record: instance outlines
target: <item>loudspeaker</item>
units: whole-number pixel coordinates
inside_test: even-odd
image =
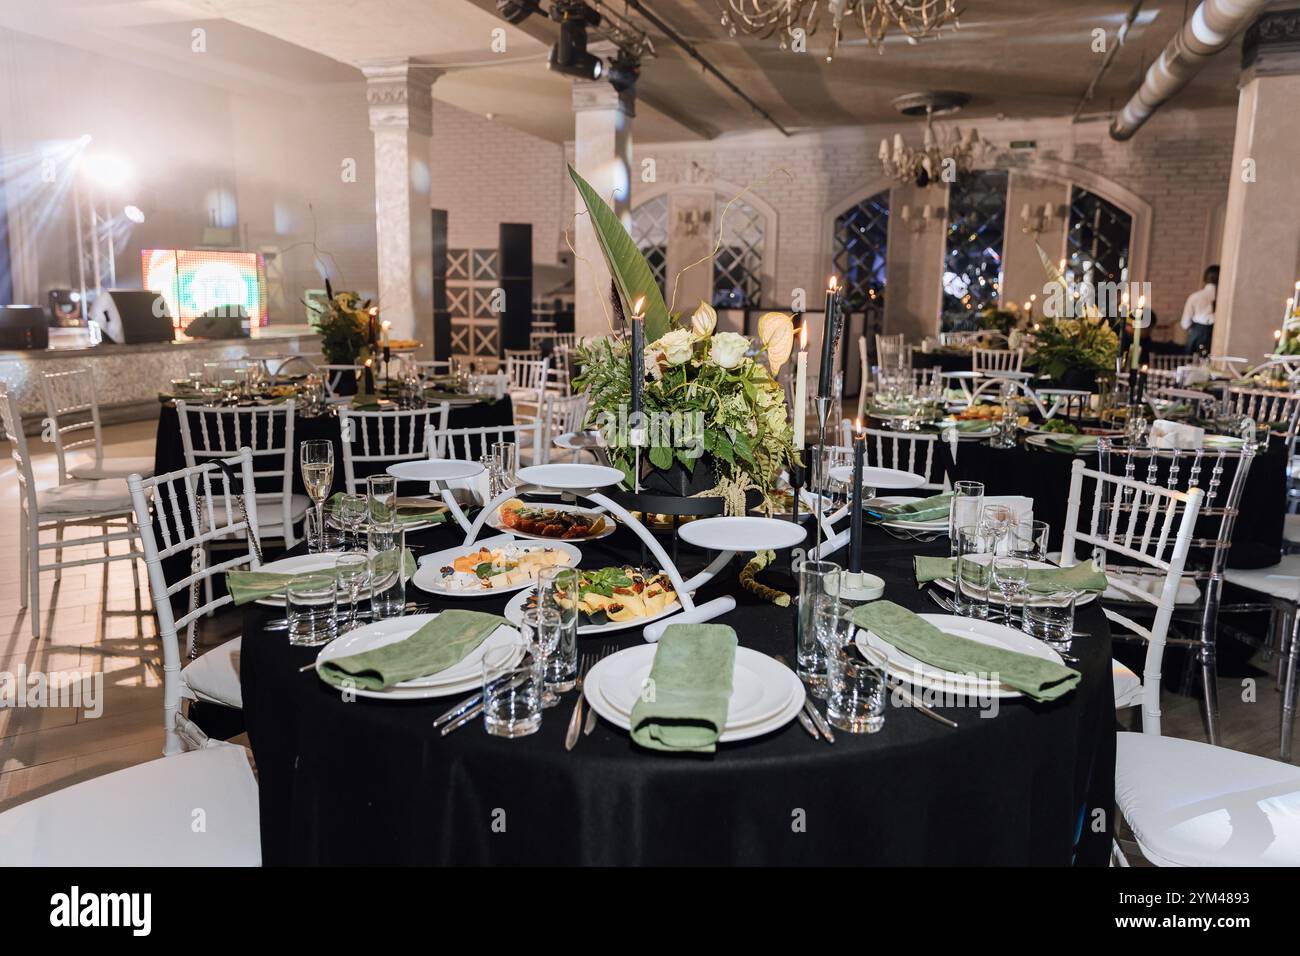
[[[448,255],[448,214],[446,210],[431,209],[432,262],[432,297],[433,301],[432,334],[433,358],[444,360],[451,358],[451,316],[448,308],[447,285]]]
[[[105,290],[97,296],[90,310],[90,320],[101,327],[104,337],[118,344],[169,341],[174,341],[173,320],[165,300],[160,294],[146,290]]]
[[[501,223],[499,227],[499,284],[505,294],[505,310],[500,317],[500,338],[503,349],[524,350],[531,348],[532,300],[532,224]]]
[[[0,306],[0,349],[25,350],[48,348],[48,324],[45,310],[39,306],[25,305]]]
[[[249,316],[243,306],[234,305],[217,307],[192,320],[185,329],[185,333],[188,337],[196,339],[226,339],[248,337]]]

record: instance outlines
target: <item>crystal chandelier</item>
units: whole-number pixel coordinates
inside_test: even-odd
[[[973,171],[983,154],[986,145],[973,127],[964,138],[959,127],[954,127],[940,138],[933,125],[933,116],[955,113],[969,100],[963,93],[924,93],[906,95],[895,100],[894,105],[903,115],[925,115],[926,122],[923,145],[919,148],[907,146],[901,134],[895,134],[892,142],[887,138],[881,140],[879,156],[884,174],[901,182],[924,188],[937,181],[949,181]]]
[[[781,50],[813,36],[822,22],[824,14],[829,13],[832,34],[826,55],[827,62],[832,60],[840,42],[846,23],[859,22],[869,45],[883,54],[885,37],[895,29],[912,45],[929,36],[937,36],[946,25],[958,28],[956,0],[717,0],[722,24],[733,37],[739,32],[766,38],[779,33]]]

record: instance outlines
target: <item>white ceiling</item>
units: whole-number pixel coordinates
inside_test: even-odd
[[[0,25],[232,86],[296,89],[359,79],[356,65],[368,59],[407,56],[449,69],[433,87],[437,98],[556,142],[572,138],[571,81],[546,69],[545,59],[558,27],[541,15],[513,27],[496,17],[493,0],[41,0],[0,0]],[[1100,26],[1113,35],[1132,0],[967,0],[961,31],[915,46],[892,41],[881,56],[849,33],[833,64],[821,56],[825,35],[813,36],[807,55],[781,51],[773,40],[727,37],[713,0],[646,0],[653,11],[699,47],[700,52],[789,129],[805,129],[885,123],[895,116],[890,103],[899,94],[926,89],[957,89],[973,95],[969,116],[1041,117],[1072,114],[1103,58],[1091,49],[1092,31]],[[767,123],[664,37],[650,30],[659,56],[645,61],[638,89],[637,139],[645,143],[762,129]],[[1142,17],[1099,89],[1094,111],[1104,113],[1123,104],[1146,66],[1181,25],[1185,0],[1147,0]],[[1237,47],[1220,55],[1178,99],[1177,106],[1224,105],[1235,103],[1239,53]],[[198,25],[207,30],[208,53],[199,62],[190,51],[190,31]],[[505,29],[506,52],[491,51],[492,30]]]

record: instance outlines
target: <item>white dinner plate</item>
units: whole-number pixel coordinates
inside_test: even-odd
[[[574,451],[598,449],[606,447],[603,436],[597,429],[588,431],[563,433],[553,439],[553,444],[565,450]]]
[[[802,525],[789,520],[761,517],[733,517],[703,518],[681,525],[677,531],[678,538],[687,543],[710,550],[752,552],[790,548],[802,543],[808,534]]]
[[[567,542],[550,541],[525,544],[501,537],[477,541],[470,545],[461,545],[421,557],[417,571],[411,579],[412,584],[429,593],[451,598],[474,598],[498,596],[533,586],[533,579],[513,586],[498,588],[460,589],[445,586],[441,568],[452,565],[456,558],[475,552],[484,547],[491,549],[511,544],[530,550],[540,550],[546,548],[564,552],[570,557],[568,567],[577,567],[582,557],[580,549]]]
[[[283,574],[299,574],[316,571],[333,571],[336,559],[344,552],[331,551],[283,558],[262,565],[255,570],[259,572]],[[285,598],[283,593],[257,599],[256,603],[273,607],[285,607]],[[364,597],[369,597],[367,591]]]
[[[644,626],[681,610],[680,602],[675,599],[658,613],[654,615],[636,618],[626,621],[611,621],[602,625],[578,623],[578,636],[596,635],[626,630]],[[531,590],[522,590],[509,600],[503,612],[507,620],[518,627],[522,622],[525,604],[531,594]]]
[[[616,485],[623,480],[623,473],[615,468],[600,465],[569,463],[551,463],[524,467],[516,469],[516,477],[522,483],[555,490],[581,491],[597,489]]]
[[[880,526],[910,530],[920,531],[929,533],[942,532],[946,533],[949,529],[949,521],[947,517],[924,521],[886,521],[880,522]],[[878,511],[892,506],[917,502],[925,499],[917,497],[901,496],[882,496],[871,499],[863,504],[867,507]]]
[[[965,430],[953,429],[953,422],[949,421],[944,421],[937,424],[941,432],[949,430],[955,430],[959,440],[979,440],[991,437],[997,433],[998,429],[996,425],[991,425],[984,429],[972,430]]]
[[[610,515],[603,515],[606,523],[600,532],[573,538],[560,539],[527,533],[518,529],[509,527],[502,523],[499,508],[487,523],[492,528],[506,534],[525,539],[551,542],[560,540],[581,542],[598,540],[612,534],[616,529],[616,522]],[[595,515],[597,510],[576,505],[529,502],[525,503],[557,512],[580,512]]]
[[[384,690],[350,689],[355,695],[377,699],[400,700],[423,699],[465,693],[481,688],[482,683],[482,659],[490,649],[512,645],[515,649],[510,658],[510,667],[521,659],[526,649],[526,642],[515,628],[503,624],[460,662],[437,674],[405,681]],[[317,667],[327,661],[364,652],[406,639],[425,624],[437,617],[437,613],[410,616],[372,623],[347,633],[322,648],[317,658]]]
[[[760,681],[764,703],[744,703],[746,715],[769,709],[771,700],[784,699],[784,705],[767,717],[751,723],[733,725],[730,708],[727,723],[718,741],[724,743],[755,738],[781,728],[793,720],[803,707],[805,696],[803,684],[794,673],[774,659],[747,648],[736,647],[736,670],[746,669]],[[589,704],[600,716],[621,729],[630,730],[630,705],[627,695],[629,688],[633,702],[650,670],[657,645],[640,645],[617,653],[600,661],[592,667],[583,683],[583,692]],[[738,679],[733,690],[733,703],[742,684]],[[607,677],[611,678],[608,698],[604,689]],[[742,686],[751,687],[747,674]],[[619,708],[624,704],[629,708],[626,713]],[[616,706],[611,698],[622,702]]]
[[[976,696],[995,696],[1001,698],[1013,698],[1022,696],[1021,692],[996,682],[946,671],[920,661],[867,630],[859,628],[854,640],[865,655],[869,647],[885,656],[885,668],[889,675],[923,689]],[[992,622],[946,614],[922,614],[918,616],[945,632],[983,644],[1062,664],[1060,655],[1045,644],[1015,629]]]
[[[386,470],[389,475],[402,480],[435,481],[461,480],[473,477],[483,472],[485,468],[481,463],[455,459],[424,459],[391,464]]]
[[[873,467],[864,467],[862,483],[864,487],[895,490],[906,490],[919,487],[926,483],[926,478],[921,475],[897,469]],[[828,474],[831,480],[842,484],[851,485],[853,480],[853,465],[844,465],[831,468]]]
[[[1055,451],[1077,454],[1092,454],[1097,452],[1096,439],[1076,450],[1064,445],[1051,442],[1049,434],[1029,434],[1025,440],[1025,444],[1049,449]]]
[[[1044,569],[1054,569],[1058,566],[1049,562],[1029,559],[1024,559],[1029,570]],[[1094,592],[1081,592],[1076,599],[1076,606],[1088,604],[1095,600],[1097,596]],[[955,584],[953,580],[948,578],[938,578],[933,583],[951,592],[955,592]],[[1002,600],[1000,592],[995,587],[987,593],[989,601],[997,606],[1001,606]],[[1012,599],[1012,607],[1023,606],[1025,599],[1024,594]],[[970,556],[969,560],[986,563],[987,555]],[[971,593],[977,596],[984,596],[983,589],[971,588]],[[997,555],[1001,557],[1006,555]]]

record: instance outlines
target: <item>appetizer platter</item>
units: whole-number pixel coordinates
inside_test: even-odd
[[[551,545],[533,545],[521,543],[502,537],[471,545],[448,549],[423,558],[411,582],[417,587],[430,593],[453,597],[478,597],[507,593],[529,587],[543,568],[559,566],[576,566],[581,559],[581,551],[566,542],[557,542]]]
[[[616,526],[612,519],[575,505],[527,503],[516,497],[501,504],[496,514],[488,523],[497,530],[523,538],[535,540],[564,540],[587,541],[597,540],[612,534]]]
[[[668,575],[661,572],[645,570],[626,565],[592,569],[579,569],[579,588],[577,598],[579,617],[578,634],[583,635],[611,632],[644,625],[681,609],[681,605]],[[507,620],[517,625],[522,621],[524,611],[535,605],[536,593],[530,589],[517,595],[509,602],[504,612]]]

